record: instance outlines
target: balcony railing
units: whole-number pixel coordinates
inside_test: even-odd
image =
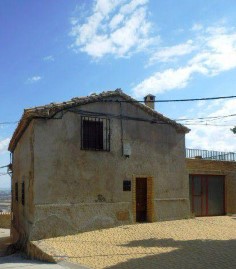
[[[226,152],[212,151],[197,149],[190,149],[186,148],[186,158],[193,158],[210,160],[227,161],[236,161],[236,153],[232,152]]]

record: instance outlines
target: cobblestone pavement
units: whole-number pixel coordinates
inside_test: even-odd
[[[4,255],[6,250],[8,246],[11,242],[10,237],[10,229],[4,229],[0,228],[0,257]]]
[[[222,216],[224,217],[205,217],[193,219],[140,224],[128,225],[113,228],[81,233],[76,235],[43,240],[39,242],[39,245],[59,258],[65,257],[71,262],[85,265],[92,268],[127,269],[194,269],[203,269],[212,268],[217,269],[230,268],[236,268],[236,217]]]

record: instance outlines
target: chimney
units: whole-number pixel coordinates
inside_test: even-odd
[[[154,95],[148,94],[148,95],[144,97],[144,101],[145,105],[154,110],[155,108],[155,97]]]

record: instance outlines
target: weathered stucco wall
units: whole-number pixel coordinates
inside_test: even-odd
[[[115,225],[123,223],[130,223],[134,221],[132,206],[132,191],[123,191],[123,180],[132,180],[133,176],[144,175],[154,177],[154,221],[189,217],[189,199],[188,178],[185,161],[185,135],[178,132],[171,126],[167,124],[159,124],[142,121],[123,120],[123,142],[130,143],[132,152],[130,158],[122,157],[121,120],[113,117],[110,121],[111,133],[111,152],[81,150],[81,114],[67,112],[61,119],[41,120],[37,119],[35,123],[34,138],[34,190],[35,216],[30,239],[37,239],[91,229]],[[82,106],[78,109],[102,113],[107,113],[119,115],[121,112],[119,103],[97,103]],[[147,119],[152,119],[149,115],[129,103],[122,103],[122,114]]]
[[[232,214],[236,213],[236,162],[220,161],[214,161],[199,159],[186,159],[187,170],[189,171],[189,174],[199,174],[220,175],[224,175],[225,177],[225,196],[226,202],[225,204],[226,208],[226,213],[231,214]]]
[[[13,240],[16,241],[19,235],[20,240],[26,240],[30,232],[34,217],[33,194],[33,174],[34,166],[33,168],[34,155],[33,151],[34,137],[34,125],[32,121],[18,143],[13,155],[13,166],[12,187],[13,193],[12,202],[12,206],[13,216],[12,225],[15,229],[12,229]],[[25,184],[25,203],[26,204],[22,205],[22,184],[23,180]],[[18,182],[18,201],[16,201],[16,194],[15,183]]]

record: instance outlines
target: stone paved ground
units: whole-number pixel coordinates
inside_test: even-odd
[[[6,251],[7,248],[11,242],[10,237],[10,229],[4,229],[0,228],[0,257],[4,255]]]
[[[66,257],[69,261],[86,265],[92,268],[129,269],[193,269],[203,269],[212,268],[216,269],[231,268],[236,268],[236,217],[223,216],[219,217],[198,218],[194,219],[130,225],[82,233],[76,235],[43,240],[37,243],[43,248],[46,249],[59,258]]]

